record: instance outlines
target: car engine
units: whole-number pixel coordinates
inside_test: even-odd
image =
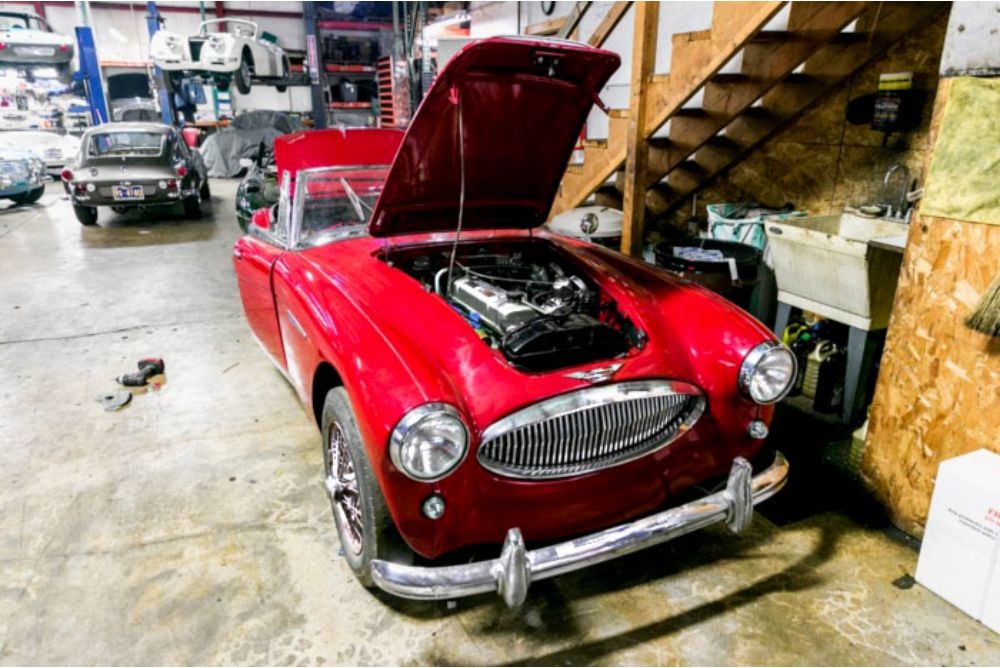
[[[545,240],[530,242],[495,242],[490,245],[460,246],[453,266],[449,269],[451,247],[407,253],[405,257],[394,258],[394,263],[444,299],[464,318],[486,344],[500,351],[513,366],[528,371],[545,371],[618,356],[644,344],[645,338],[618,310],[615,304],[563,254]]]

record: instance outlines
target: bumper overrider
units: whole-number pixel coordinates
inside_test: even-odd
[[[511,609],[520,606],[526,599],[530,582],[557,576],[597,564],[659,544],[723,521],[734,534],[743,533],[751,524],[755,505],[769,498],[782,489],[787,479],[789,464],[781,453],[777,453],[774,464],[754,477],[750,463],[741,457],[734,459],[725,489],[686,504],[588,535],[534,550],[527,550],[519,528],[509,529],[499,557],[495,559],[453,566],[427,567],[404,565],[373,559],[371,566],[372,577],[378,587],[396,596],[420,600],[450,599],[490,592],[497,592]]]

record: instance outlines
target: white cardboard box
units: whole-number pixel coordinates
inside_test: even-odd
[[[916,572],[918,582],[1000,634],[1000,455],[982,449],[977,451],[944,461],[939,466]]]

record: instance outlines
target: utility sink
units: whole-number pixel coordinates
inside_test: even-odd
[[[846,212],[841,215],[796,218],[764,224],[773,257],[779,301],[864,330],[883,330],[888,323],[902,258],[900,239],[904,239],[909,229],[906,223],[884,218],[867,218]],[[872,245],[877,239],[884,242]]]

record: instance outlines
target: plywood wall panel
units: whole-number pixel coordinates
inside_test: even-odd
[[[984,336],[966,328],[963,322],[1000,269],[1000,227],[918,215],[910,231],[870,417],[869,434],[861,470],[872,491],[886,504],[896,525],[910,533],[922,536],[938,465],[943,460],[982,448],[1000,452],[1000,339]],[[947,98],[948,80],[942,80],[935,107],[931,138],[936,137],[941,108]]]

